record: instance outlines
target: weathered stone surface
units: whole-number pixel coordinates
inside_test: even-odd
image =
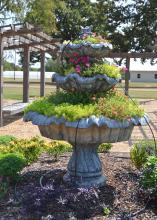
[[[61,140],[65,140],[72,144],[74,149],[72,155],[68,164],[67,172],[64,177],[64,181],[69,182],[73,182],[73,180],[78,187],[89,187],[94,186],[98,187],[104,185],[106,182],[106,177],[102,175],[102,169],[101,162],[97,153],[97,149],[100,144],[106,142],[116,142],[121,141],[128,140],[132,132],[134,126],[132,125],[126,128],[109,128],[105,126],[97,127],[99,126],[94,125],[88,128],[81,128],[67,127],[63,124],[60,125],[52,124],[47,126],[41,125],[38,126],[40,131],[42,135],[48,138]]]
[[[83,42],[79,44],[68,43],[70,44],[65,44],[62,46],[63,56],[73,57],[74,55],[72,54],[76,53],[80,56],[84,55],[92,57],[102,58],[106,55],[104,54],[107,53],[112,49],[112,45],[110,43],[106,42],[102,43],[104,42],[94,44],[89,42]]]
[[[56,82],[57,86],[58,86],[67,91],[73,91],[90,92],[94,93],[104,91],[104,92],[109,90],[118,83],[119,79],[111,78],[105,75],[96,75],[92,77],[85,77],[78,75],[80,74],[74,73],[69,74],[66,76],[62,76],[59,74],[55,73],[52,77],[52,81]]]
[[[111,143],[123,141],[127,141],[130,137],[134,126],[132,125],[126,128],[108,128],[107,126],[103,126],[99,127],[95,125],[92,126],[88,128],[78,128],[77,131],[77,143],[82,145],[83,143],[84,145],[91,144],[98,144],[110,142]],[[73,145],[75,144],[76,128],[72,127],[67,127],[63,124],[58,125],[54,124],[53,124],[45,126],[46,125],[39,125],[39,129],[42,135],[48,138],[53,139],[59,140],[63,140],[67,141]]]
[[[82,145],[79,144],[74,147],[74,150],[72,155],[68,164],[68,170],[64,177],[64,181],[70,182],[74,179],[76,185],[80,187],[82,187],[101,186],[105,184],[106,180],[106,179],[102,174],[102,169],[101,162],[97,153],[97,149],[99,145],[94,144],[90,144]]]
[[[73,145],[74,149],[72,156],[69,162],[68,167],[67,173],[64,177],[64,181],[68,181],[73,182],[73,180],[78,187],[87,187],[96,186],[98,187],[104,185],[106,181],[106,177],[103,176],[101,172],[101,163],[98,156],[97,152],[97,148],[101,143],[105,143],[109,142],[112,143],[116,142],[127,141],[130,137],[133,129],[135,125],[145,124],[149,119],[147,115],[145,115],[141,118],[133,118],[128,121],[127,120],[121,121],[112,120],[108,118],[104,117],[100,117],[92,116],[90,118],[82,119],[79,121],[72,122],[68,122],[63,118],[58,119],[55,116],[49,117],[41,115],[36,112],[28,112],[25,116],[24,120],[27,121],[31,120],[33,124],[37,124],[42,135],[46,137],[52,139],[61,140],[65,140]]]

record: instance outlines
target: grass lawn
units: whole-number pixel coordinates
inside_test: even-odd
[[[151,82],[153,83],[147,82],[149,83],[145,82],[130,82],[129,84],[130,88],[157,88],[157,82]],[[23,81],[23,79],[21,78],[16,78],[15,80],[12,78],[4,78],[4,83],[14,83],[12,84],[16,83],[14,84],[18,83],[22,83]],[[40,80],[38,79],[30,79],[30,83],[33,84],[33,83],[35,84],[40,83]],[[122,87],[120,86],[124,87],[125,85],[124,80],[119,86],[117,83],[117,87]],[[49,78],[47,78],[45,79],[46,83],[51,83],[51,79]]]
[[[19,86],[18,84],[15,84],[11,85],[7,86],[9,87],[4,87],[4,97],[5,99],[9,99],[22,100],[23,89],[21,85]],[[157,99],[157,91],[151,91],[151,89],[149,89],[146,91],[142,90],[141,92],[139,89],[137,91],[136,89],[132,90],[130,88],[129,93],[132,98],[145,98]],[[30,92],[30,97],[38,97],[40,94],[39,86],[37,85],[30,85],[30,89],[29,94]],[[51,93],[56,91],[55,86],[46,86],[45,90],[45,94],[47,95]]]
[[[129,87],[132,88],[157,88],[157,83],[155,82],[149,83],[151,82],[146,83],[148,82],[129,82]],[[125,85],[124,80],[119,86],[117,83],[117,87],[125,87]]]
[[[23,89],[22,87],[14,86],[14,85],[11,87],[4,87],[3,91],[4,95],[5,100],[6,99],[9,99],[22,100],[23,94]],[[29,91],[29,97],[37,97],[41,94],[40,93],[39,87],[35,86],[37,87],[30,86]],[[53,92],[55,92],[55,87],[52,86],[52,88],[48,87],[49,88],[45,88],[45,94],[47,95]]]

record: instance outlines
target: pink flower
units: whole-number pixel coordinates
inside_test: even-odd
[[[124,67],[122,67],[121,70],[124,74],[125,73],[128,71],[128,68]]]
[[[89,63],[89,57],[87,56],[82,56],[82,63],[84,64]]]
[[[78,57],[80,55],[78,53],[74,52],[73,55],[74,57]]]
[[[90,63],[86,63],[86,65],[85,63],[86,67],[90,67]]]
[[[79,73],[81,72],[81,68],[80,65],[77,65],[75,68],[76,72]]]
[[[73,63],[75,61],[73,60],[75,59],[71,58],[70,57],[69,62]]]

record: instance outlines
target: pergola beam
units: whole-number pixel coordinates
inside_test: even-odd
[[[129,86],[130,72],[130,58],[126,58],[126,70],[127,68],[125,75],[125,95],[128,96],[129,94]]]
[[[0,127],[4,126],[3,125],[3,42],[1,36],[0,38]]]
[[[117,53],[113,52],[109,52],[109,53],[104,54],[104,57],[109,58],[143,58],[147,59],[146,58],[150,59],[153,58],[157,58],[157,53],[153,52],[133,52],[129,53],[125,52],[124,53],[118,52]]]
[[[40,95],[41,97],[45,95],[45,52],[43,51],[41,51],[41,61],[40,76]]]
[[[23,102],[26,103],[29,101],[29,70],[30,54],[29,47],[25,47],[24,50],[24,56],[23,71]]]

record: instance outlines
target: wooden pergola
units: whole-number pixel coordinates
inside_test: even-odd
[[[3,54],[4,50],[7,50],[18,49],[22,51],[24,56],[23,69],[23,102],[25,103],[29,102],[29,72],[30,56],[30,52],[32,51],[39,52],[41,55],[40,82],[40,96],[44,96],[45,92],[45,53],[49,53],[51,55],[56,55],[60,48],[60,40],[58,39],[54,39],[49,36],[43,32],[42,32],[41,28],[37,27],[35,27],[27,23],[20,23],[18,24],[2,26],[0,28],[0,126],[3,126]]]

